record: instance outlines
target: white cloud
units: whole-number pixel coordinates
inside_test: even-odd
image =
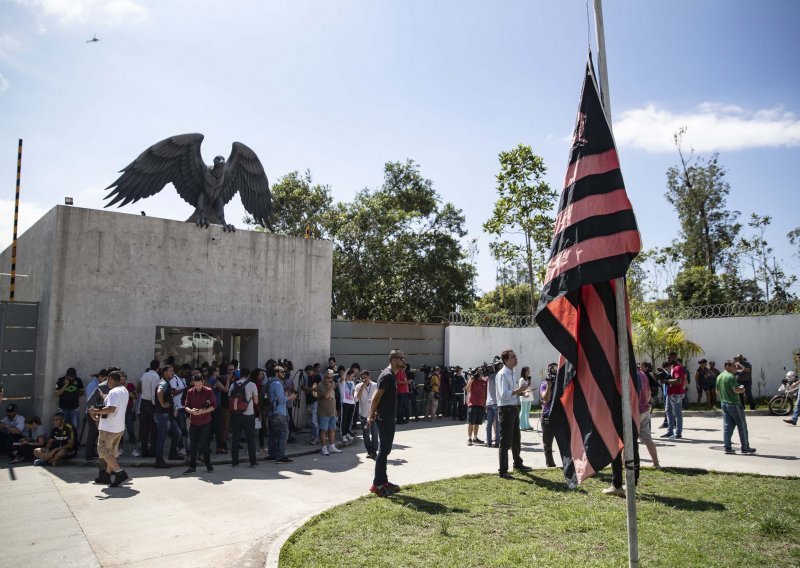
[[[13,199],[0,199],[0,252],[12,244],[13,229],[14,209],[15,203]],[[21,202],[19,210],[18,235],[21,235],[45,214],[51,208],[46,208],[36,203],[30,202]]]
[[[147,18],[148,14],[147,7],[134,0],[14,0],[19,4],[32,10],[37,17],[43,20],[51,20],[62,26],[67,26],[91,23],[111,25],[141,21]],[[44,22],[40,21],[40,30],[44,31],[45,27]]]
[[[7,79],[0,72],[0,93],[1,93],[7,90],[9,86],[9,83]]]
[[[675,113],[652,104],[641,108],[624,111],[615,119],[614,132],[617,143],[621,146],[634,148],[652,152],[674,152],[673,134],[684,125],[688,129],[684,139],[686,146],[701,152],[728,151],[766,147],[790,147],[800,145],[800,120],[796,115],[781,108],[765,109],[750,111],[739,106],[705,102],[691,112]]]
[[[11,61],[13,53],[18,52],[21,46],[18,40],[10,34],[2,33],[0,36],[0,59],[6,61]]]

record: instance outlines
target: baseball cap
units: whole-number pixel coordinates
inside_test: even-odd
[[[6,411],[9,412],[13,412],[17,411],[18,407],[16,404],[12,403],[11,403],[7,406]]]

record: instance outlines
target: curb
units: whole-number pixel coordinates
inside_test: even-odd
[[[270,546],[265,563],[265,568],[278,568],[279,562],[280,552],[283,546],[295,531],[306,523],[321,512],[315,512],[290,522],[279,529],[280,533]]]

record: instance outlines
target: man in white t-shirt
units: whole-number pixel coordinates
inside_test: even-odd
[[[99,435],[97,445],[98,457],[106,463],[105,477],[101,475],[99,479],[106,480],[111,487],[117,487],[129,477],[117,461],[117,451],[125,430],[125,414],[129,399],[129,394],[118,371],[109,373],[108,380],[109,393],[105,395],[103,408],[90,409],[90,415],[98,424]]]
[[[358,405],[362,428],[363,440],[368,458],[375,460],[377,456],[379,441],[378,427],[376,423],[368,423],[369,414],[372,398],[377,387],[376,383],[372,382],[370,378],[370,374],[368,370],[361,371],[361,378],[362,382],[355,387],[354,395],[358,401]]]
[[[188,430],[186,420],[186,415],[183,402],[184,398],[184,392],[188,389],[186,377],[190,376],[191,368],[187,369],[183,366],[178,374],[173,375],[169,382],[173,397],[173,411],[176,422],[180,431],[183,444],[178,452],[181,457],[186,457],[188,445]]]

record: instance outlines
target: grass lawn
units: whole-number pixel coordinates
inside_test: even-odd
[[[515,480],[503,480],[494,475],[480,475],[409,486],[387,500],[369,495],[321,513],[293,534],[281,550],[280,567],[321,567],[346,566],[457,568],[497,566],[627,566],[626,500],[601,494],[601,490],[610,484],[610,472],[589,480],[575,490],[567,490],[559,468],[514,474]],[[800,566],[800,478],[778,478],[666,468],[662,470],[644,469],[637,491],[641,566],[700,566],[705,567]]]

